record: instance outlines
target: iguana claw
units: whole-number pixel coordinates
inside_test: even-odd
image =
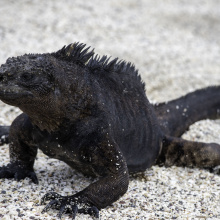
[[[18,181],[22,180],[20,179],[25,179],[27,177],[31,179],[35,184],[38,184],[38,180],[36,175],[34,171],[32,170],[27,169],[25,166],[22,166],[16,163],[10,163],[6,166],[4,166],[0,167],[0,178],[13,178]]]
[[[45,202],[46,201],[51,200],[46,206],[43,210],[42,213],[44,213],[47,211],[51,208],[59,209],[58,217],[61,219],[63,214],[67,212],[71,212],[72,214],[72,219],[75,219],[77,213],[81,213],[88,214],[95,217],[95,218],[99,218],[99,211],[97,207],[93,206],[89,206],[89,204],[83,203],[80,198],[81,197],[73,196],[62,196],[54,192],[51,192],[44,195],[41,200],[41,204],[44,204]],[[80,206],[80,208],[77,207]]]

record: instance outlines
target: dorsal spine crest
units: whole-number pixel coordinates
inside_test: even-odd
[[[128,63],[124,61],[117,58],[111,60],[111,57],[104,55],[101,58],[98,54],[94,55],[94,49],[90,51],[89,52],[90,47],[85,48],[87,44],[85,44],[77,42],[69,45],[64,47],[58,51],[54,53],[51,54],[58,59],[64,60],[70,62],[78,63],[84,65],[89,69],[92,71],[102,69],[108,72],[113,72],[124,73],[128,72],[133,74],[138,75],[138,71],[136,69],[135,71],[135,66],[129,62]]]

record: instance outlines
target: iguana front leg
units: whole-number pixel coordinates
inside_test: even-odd
[[[55,192],[48,193],[41,199],[43,204],[46,200],[50,200],[49,204],[44,208],[43,212],[47,211],[50,208],[57,208],[60,210],[58,215],[61,219],[62,214],[68,210],[72,212],[73,217],[74,219],[77,212],[82,213],[98,216],[98,210],[107,206],[111,204],[122,196],[126,192],[128,187],[129,177],[126,163],[117,145],[114,141],[104,141],[95,146],[85,147],[81,150],[80,154],[82,166],[91,166],[94,172],[100,176],[100,179],[96,182],[89,185],[88,187],[72,196],[61,196]]]
[[[27,115],[23,114],[21,114],[14,120],[10,128],[9,137],[10,162],[7,166],[0,167],[0,178],[14,178],[18,181],[27,177],[31,179],[32,179],[33,182],[37,184],[38,180],[34,171],[33,168],[34,163],[37,152],[37,147],[31,144],[30,137],[31,139],[30,131],[31,133],[32,126]]]

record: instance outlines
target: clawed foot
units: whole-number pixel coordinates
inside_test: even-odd
[[[81,196],[62,196],[54,192],[50,192],[43,196],[41,200],[41,204],[45,204],[45,201],[51,200],[46,206],[43,210],[42,213],[46,212],[47,211],[51,208],[59,209],[58,218],[59,216],[60,220],[63,214],[64,213],[68,211],[72,213],[72,218],[75,219],[77,213],[82,213],[91,215],[97,218],[99,218],[99,212],[98,208],[94,206],[90,206],[89,204],[83,203],[81,198],[79,197]]]
[[[38,180],[36,175],[34,171],[32,170],[27,169],[25,166],[20,165],[16,163],[10,163],[6,166],[0,167],[0,179],[3,178],[13,178],[18,181],[22,180],[20,179],[25,179],[27,177],[31,179],[35,184],[38,184]]]

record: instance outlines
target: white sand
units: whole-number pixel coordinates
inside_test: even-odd
[[[65,45],[75,41],[81,41],[95,48],[97,53],[101,55],[105,54],[127,60],[135,64],[146,83],[147,93],[150,100],[159,102],[174,98],[199,88],[220,83],[220,1],[212,0],[156,0],[152,1],[120,0],[105,1],[93,0],[89,1],[71,0],[56,1],[50,0],[27,1],[0,0],[0,63],[4,63],[7,57],[19,55],[26,53],[39,53],[56,51]],[[131,178],[128,192],[117,202],[100,212],[101,219],[220,219],[220,177],[200,169],[152,167],[153,172],[143,174],[137,178]],[[39,214],[44,207],[39,205],[39,200],[45,193],[52,190],[65,195],[71,195],[89,184],[91,180],[71,170],[68,166],[61,162],[46,158],[41,152],[36,161],[35,168],[39,181],[39,185],[35,185],[27,179],[19,182],[5,179],[0,179],[0,219],[56,219],[57,211],[52,210],[44,214]],[[184,138],[193,140],[220,143],[220,122],[206,120],[192,126],[189,132],[184,134]],[[9,124],[18,114],[19,110],[1,103],[0,124]],[[0,165],[6,164],[9,160],[8,153],[8,146],[2,146],[0,150]],[[78,215],[76,219],[92,219],[87,215]],[[66,214],[64,219],[71,219],[70,215]]]

